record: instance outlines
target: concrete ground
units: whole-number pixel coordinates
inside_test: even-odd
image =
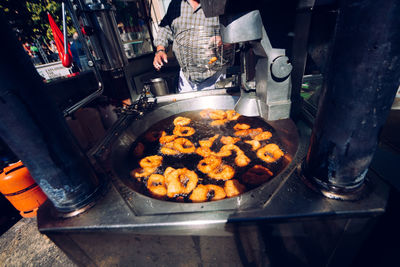
[[[40,234],[37,228],[37,223],[36,218],[23,218],[18,222],[5,233],[0,236],[0,266],[48,266],[77,267],[53,242],[44,235]]]

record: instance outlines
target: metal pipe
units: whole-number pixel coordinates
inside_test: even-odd
[[[85,38],[82,33],[79,21],[76,15],[71,2],[66,0],[66,7],[70,14],[73,24],[76,29],[81,43],[86,55],[93,65],[91,66],[95,76],[97,83],[98,89],[94,92],[75,104],[68,108],[63,111],[64,116],[67,116],[71,114],[81,107],[89,103],[95,99],[103,94],[104,88],[104,84],[99,71],[97,64],[95,63],[95,59],[90,51]]]
[[[61,113],[56,107],[54,102],[46,95],[42,78],[40,77],[3,17],[0,16],[0,33],[7,41],[0,44],[1,51],[5,51],[0,62],[0,136],[17,156],[23,161],[36,181],[58,211],[68,213],[84,208],[91,204],[97,196],[100,181],[95,173],[86,156],[80,149],[68,127]]]
[[[65,5],[63,1],[62,3],[62,15],[63,29],[63,33],[64,41],[63,39],[64,47],[64,53],[67,54],[68,54],[68,50],[67,41],[68,37],[67,36],[67,27],[66,18]]]
[[[400,15],[400,2],[396,0],[379,1],[369,0],[346,0],[341,2],[335,32],[335,37],[326,79],[321,94],[317,116],[313,129],[310,146],[303,169],[304,176],[327,196],[335,198],[354,198],[356,192],[360,192],[365,180],[365,176],[377,146],[378,136],[389,112],[400,81]]]

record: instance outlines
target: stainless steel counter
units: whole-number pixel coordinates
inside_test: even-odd
[[[66,219],[56,217],[50,202],[41,207],[38,214],[38,229],[51,239],[79,265],[102,265],[106,264],[133,265],[155,264],[162,266],[182,264],[197,265],[218,264],[234,266],[241,266],[251,263],[268,266],[280,266],[303,263],[307,266],[345,266],[350,263],[357,250],[374,223],[376,218],[384,212],[388,197],[389,189],[372,170],[368,173],[365,193],[359,201],[343,201],[326,198],[309,188],[302,179],[298,171],[305,156],[311,131],[305,124],[299,122],[295,125],[290,120],[272,123],[278,134],[299,145],[290,153],[293,159],[283,172],[266,184],[266,188],[256,189],[248,192],[242,197],[233,198],[236,204],[229,203],[230,199],[209,203],[161,203],[132,191],[123,183],[119,174],[112,169],[113,162],[106,168],[111,181],[108,185],[108,190],[96,205],[81,215]],[[113,134],[117,141],[113,141],[111,137],[101,145],[100,155],[108,159],[110,154],[116,156],[133,143],[134,138],[154,123],[154,118],[162,119],[178,112],[167,105],[162,107],[161,117],[157,114],[149,114],[147,119],[134,123],[128,120],[120,122],[115,128],[117,134]],[[211,107],[216,104],[222,104],[218,96],[214,96],[214,101],[197,101],[177,104],[178,111],[189,106],[195,110],[196,106]],[[220,108],[231,108],[235,100],[228,100]],[[135,132],[132,125],[141,130]],[[284,123],[283,128],[278,125]]]

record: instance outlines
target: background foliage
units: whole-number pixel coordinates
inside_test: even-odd
[[[38,39],[39,40],[48,44],[50,40],[53,40],[52,32],[48,21],[47,12],[51,14],[61,31],[62,29],[61,1],[47,0],[0,0],[0,8],[19,38],[21,42],[25,43],[26,42],[31,43]],[[75,30],[72,26],[72,22],[69,16],[67,18],[67,28],[68,34],[70,37]]]

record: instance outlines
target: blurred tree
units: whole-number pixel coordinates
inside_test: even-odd
[[[21,42],[27,42],[31,43],[38,39],[47,43],[54,38],[53,37],[47,16],[47,11],[51,14],[62,31],[61,1],[47,0],[28,0],[24,1],[14,0],[0,0],[0,9],[2,9],[6,18],[16,33]],[[72,33],[76,31],[72,26],[72,22],[69,16],[67,16],[67,31],[69,36],[72,36]]]

